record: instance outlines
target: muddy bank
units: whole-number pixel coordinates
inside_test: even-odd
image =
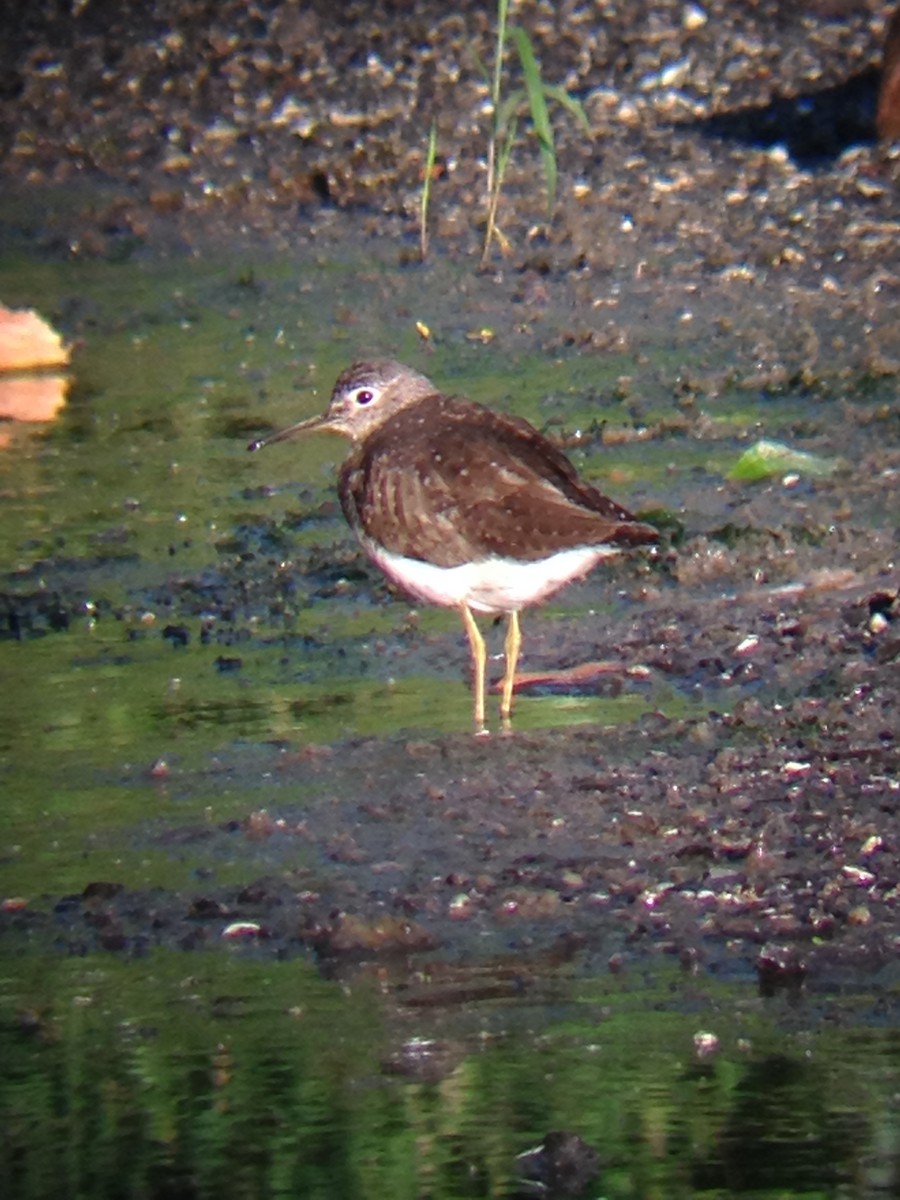
[[[402,735],[316,746],[301,738],[222,750],[204,771],[181,770],[176,757],[153,767],[160,800],[177,803],[201,789],[251,797],[241,818],[196,824],[149,818],[134,843],[201,866],[196,882],[187,889],[134,890],[124,879],[92,880],[81,895],[37,897],[2,919],[13,940],[77,955],[97,948],[132,956],[163,946],[193,950],[240,947],[253,956],[311,955],[329,973],[377,961],[403,979],[431,975],[445,987],[462,963],[489,969],[490,987],[512,988],[563,965],[574,971],[627,970],[659,955],[675,955],[687,970],[758,979],[764,988],[894,987],[897,957],[898,799],[896,591],[876,589],[829,554],[832,566],[791,584],[753,586],[718,597],[700,583],[704,618],[699,624],[681,585],[632,602],[612,623],[529,621],[530,666],[596,661],[619,666],[582,683],[586,695],[671,688],[691,715],[677,719],[657,711],[619,727],[577,726],[491,737]],[[399,660],[455,657],[460,668],[466,655],[456,634],[408,646]],[[701,555],[696,542],[682,569],[697,573],[723,550]],[[149,765],[122,776],[121,787],[144,782]],[[733,552],[728,558],[742,575],[750,564]]]
[[[639,346],[645,321],[734,344],[736,375],[775,387],[840,369],[897,375],[897,157],[875,142],[875,109],[889,5],[871,0],[685,4],[672,2],[621,6],[516,4],[512,16],[532,37],[546,83],[563,87],[585,106],[590,134],[559,107],[553,113],[560,186],[551,222],[547,220],[544,179],[534,137],[524,121],[503,192],[499,219],[510,253],[491,255],[492,281],[481,291],[514,306],[494,330],[551,319],[555,343],[588,354]],[[483,66],[493,61],[493,5],[305,5],[107,4],[96,1],[74,7],[7,5],[0,118],[0,170],[8,187],[59,185],[67,201],[54,212],[29,206],[4,231],[52,255],[125,259],[148,248],[188,251],[245,242],[295,253],[324,252],[361,233],[376,246],[389,239],[401,264],[418,261],[423,163],[431,120],[436,121],[439,174],[432,187],[429,216],[432,254],[479,265],[486,206],[485,159],[490,123]],[[504,88],[522,85],[511,53]]]

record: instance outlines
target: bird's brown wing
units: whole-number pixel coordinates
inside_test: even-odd
[[[399,413],[349,458],[341,474],[341,502],[352,526],[391,551],[447,567],[494,555],[536,560],[564,548],[591,545],[631,546],[657,540],[656,530],[635,520],[626,510],[583,481],[563,453],[527,422],[437,394]]]
[[[341,472],[339,490],[343,512],[355,531],[393,553],[447,567],[457,566],[472,559],[473,551],[459,517],[455,490],[438,472],[423,476],[410,470],[401,457],[386,452],[360,462],[348,461]]]
[[[551,496],[536,505],[532,491],[512,490],[489,503],[475,502],[466,510],[467,528],[477,532],[477,539],[483,554],[514,557],[526,561],[542,559],[559,550],[587,546],[621,548],[656,542],[659,536],[654,528],[634,519],[621,516],[606,516]]]

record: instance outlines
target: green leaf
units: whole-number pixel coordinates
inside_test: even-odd
[[[514,116],[505,132],[505,136],[499,153],[497,170],[498,176],[498,192],[500,187],[508,165],[514,143],[517,130],[517,121]]]
[[[828,476],[840,467],[839,461],[796,450],[782,443],[766,440],[760,440],[744,452],[728,474],[729,479],[744,482],[754,482],[774,476],[792,473],[814,477]]]
[[[581,103],[562,88],[557,85],[551,85],[545,84],[543,88],[545,97],[559,104],[575,117],[586,133],[591,134],[591,124]]]
[[[557,168],[554,137],[546,101],[544,85],[530,39],[525,31],[517,27],[513,31],[524,76],[526,93],[533,126],[538,140],[543,163],[548,195],[548,212],[552,213],[556,196],[558,172]]]
[[[420,249],[422,261],[426,260],[428,245],[428,218],[430,203],[433,172],[436,160],[437,134],[436,120],[432,119],[427,148],[422,192],[420,204]]]
[[[482,77],[485,83],[490,87],[491,81],[491,74],[488,68],[475,49],[473,47],[472,52],[473,61],[477,71]]]
[[[495,115],[495,128],[498,133],[503,133],[511,123],[515,115],[525,98],[525,93],[523,89],[517,89],[508,95],[498,109]]]

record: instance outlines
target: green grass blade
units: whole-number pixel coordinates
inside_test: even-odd
[[[422,262],[426,260],[428,249],[428,221],[433,173],[436,160],[437,132],[436,120],[432,120],[430,130],[425,163],[423,184],[420,209],[420,247]]]
[[[570,113],[582,127],[586,133],[591,134],[591,124],[581,103],[567,92],[561,86],[544,84],[543,90],[545,97],[556,102]]]
[[[492,76],[486,65],[473,47],[471,52],[474,65],[477,71],[481,76],[485,83],[490,87],[492,83]]]
[[[500,134],[507,129],[525,99],[525,93],[523,89],[517,89],[507,96],[497,110],[497,119],[496,128]]]
[[[495,49],[494,69],[491,94],[495,115],[498,107],[501,92],[503,61],[505,50],[506,34],[509,0],[498,0],[497,7],[497,29]]]
[[[498,192],[508,166],[517,131],[517,120],[513,116],[505,130],[502,146],[498,158]]]
[[[531,120],[538,140],[543,163],[548,196],[548,212],[552,213],[556,197],[558,175],[553,132],[546,100],[545,89],[530,39],[525,31],[517,27],[513,31],[522,68]]]

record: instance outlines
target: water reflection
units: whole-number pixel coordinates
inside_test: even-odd
[[[108,959],[62,963],[52,980],[24,965],[6,977],[3,996],[0,1178],[3,1194],[25,1200],[57,1196],[378,1197],[474,1197],[536,1194],[518,1175],[517,1157],[551,1130],[573,1130],[597,1156],[601,1177],[587,1195],[636,1196],[835,1194],[863,1196],[898,1183],[897,1082],[900,1043],[894,1031],[867,1029],[850,1045],[838,1033],[809,1038],[781,1032],[766,1010],[740,1015],[726,1004],[705,1016],[718,1024],[719,1052],[698,1057],[694,1047],[695,1019],[679,1012],[649,1009],[620,989],[559,1005],[554,1019],[541,1018],[525,1004],[412,1013],[362,982],[348,988],[324,982],[307,963],[257,964],[243,957],[190,959],[161,953],[137,964]]]

